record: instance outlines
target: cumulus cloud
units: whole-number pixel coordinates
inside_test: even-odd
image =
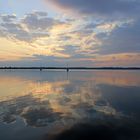
[[[49,18],[46,12],[32,12],[34,13],[27,14],[21,19],[17,19],[16,15],[0,15],[0,27],[1,31],[0,32],[1,36],[4,35],[7,37],[12,39],[13,38],[23,41],[29,42],[33,41],[33,40],[41,37],[45,37],[49,35],[48,30],[49,29],[58,24],[61,24],[61,21],[53,19],[54,18]]]
[[[5,22],[11,22],[16,19],[16,15],[12,14],[14,15],[1,15],[1,19]]]
[[[50,18],[48,17],[47,13],[43,12],[36,12],[29,14],[25,15],[25,17],[22,22],[27,25],[29,29],[33,29],[40,30],[38,29],[43,30],[45,30],[50,28],[53,27],[53,26],[61,23],[59,20],[54,20],[56,19]]]

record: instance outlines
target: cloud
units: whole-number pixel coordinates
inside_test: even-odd
[[[15,20],[16,19],[16,15],[12,14],[14,15],[1,15],[2,20],[5,22],[11,22]]]
[[[30,42],[38,38],[45,37],[49,35],[47,30],[58,24],[61,24],[61,21],[53,19],[54,18],[49,18],[46,12],[32,12],[34,13],[27,14],[21,19],[17,19],[16,15],[0,15],[0,27],[1,31],[0,32],[1,36],[6,35],[4,36],[12,39],[12,38],[23,41],[28,42]]]
[[[100,50],[99,53],[102,54],[108,54],[125,53],[140,53],[140,24],[140,20],[136,20],[138,21],[135,21],[130,24],[125,24],[119,28],[116,29],[112,31],[112,33],[106,38],[105,39],[106,34],[102,34],[102,33],[97,35],[102,41],[103,46],[100,46]]]
[[[139,65],[140,58],[140,54],[138,53],[117,53],[119,54],[113,53],[115,54],[100,55],[97,56],[95,60],[94,58],[95,64],[97,66],[123,66],[121,67],[126,66],[139,66],[140,64]]]
[[[58,20],[52,19],[54,18],[49,18],[47,14],[48,13],[42,12],[36,12],[29,14],[25,15],[25,17],[22,22],[27,25],[29,29],[44,30],[48,29],[54,26],[55,25],[62,23]]]
[[[20,18],[15,15],[0,15],[0,40],[2,43],[1,49],[0,51],[1,61],[7,61],[7,64],[10,64],[9,55],[11,57],[11,61],[16,60],[20,61],[15,63],[19,65],[19,63],[24,64],[29,62],[34,65],[40,65],[41,60],[42,65],[48,63],[51,67],[51,64],[59,65],[65,65],[65,63],[69,61],[73,66],[81,65],[84,66],[105,65],[117,65],[122,64],[130,65],[125,62],[127,60],[131,61],[131,63],[139,65],[138,61],[138,57],[140,40],[139,36],[140,34],[139,30],[140,26],[140,21],[138,17],[130,18],[118,19],[118,18],[111,20],[111,18],[105,19],[99,16],[94,19],[92,15],[88,19],[89,15],[84,18],[79,18],[79,19],[68,17],[57,19],[54,17],[49,17],[47,13],[45,12],[36,11],[36,12],[29,13]],[[128,55],[131,57],[126,57]],[[81,0],[76,1],[80,2]],[[131,1],[127,1],[128,3]]]
[[[83,0],[52,0],[51,2],[56,5],[64,9],[69,9],[80,12],[80,13],[85,14],[103,15],[110,15],[114,14],[118,15],[118,14],[138,16],[138,14],[136,15],[134,15],[140,11],[140,4],[139,0],[85,0],[87,1]],[[47,1],[49,0],[45,0]]]

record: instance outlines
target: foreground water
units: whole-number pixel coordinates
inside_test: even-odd
[[[96,138],[100,139],[106,137],[109,139],[128,140],[140,140],[140,71],[80,71],[82,72],[75,71],[67,73],[60,71],[45,71],[41,72],[35,71],[26,71],[20,70],[18,71],[0,71],[0,140],[48,140],[52,139],[61,140],[69,140],[85,138],[96,139]]]

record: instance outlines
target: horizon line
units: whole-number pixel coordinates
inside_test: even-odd
[[[0,70],[13,70],[11,69],[15,70],[13,69],[21,70],[19,69],[23,70],[21,69],[27,70],[34,69],[42,71],[43,70],[64,70],[68,71],[73,70],[140,70],[140,67],[126,67],[118,66],[120,67],[116,66],[112,66],[114,67],[109,66],[99,67],[54,67],[40,66],[41,67],[37,66],[30,66],[26,67],[28,66],[23,67],[22,65],[22,67],[18,66],[20,67],[14,66],[3,66],[5,67],[0,67]]]

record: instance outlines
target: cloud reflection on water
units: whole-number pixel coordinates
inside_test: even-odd
[[[20,72],[18,73],[10,72],[4,73],[6,72],[0,73],[1,78],[3,82],[0,82],[0,87],[6,87],[0,91],[0,123],[4,122],[8,124],[13,123],[17,121],[18,117],[21,117],[25,122],[27,126],[38,127],[45,127],[48,133],[54,133],[50,130],[55,130],[55,134],[65,130],[66,130],[77,124],[82,123],[90,122],[92,123],[96,121],[99,122],[99,121],[113,123],[117,120],[132,122],[138,121],[139,111],[133,109],[138,107],[139,103],[140,95],[138,94],[140,90],[139,84],[140,80],[139,76],[137,76],[137,72],[120,72],[122,71],[114,72],[108,72],[102,71],[98,72],[70,72],[68,78],[65,72],[41,72],[43,73],[35,72],[36,73],[29,72],[25,72],[24,75],[20,76]],[[133,91],[135,95],[131,101],[131,95]],[[122,95],[124,92],[125,96]],[[77,78],[74,76],[77,75]],[[4,92],[4,94],[1,93]]]

